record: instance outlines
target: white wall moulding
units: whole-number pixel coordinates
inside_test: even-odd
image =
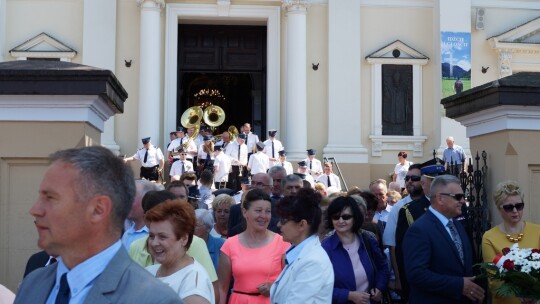
[[[372,142],[372,148],[371,155],[380,158],[385,150],[413,150],[413,157],[423,157],[423,144],[428,137],[422,135],[422,66],[428,63],[429,58],[423,54],[399,40],[397,40],[365,57],[368,62],[372,65],[371,82],[372,114],[371,134],[369,137]],[[400,65],[408,65],[412,66],[413,125],[413,132],[412,136],[393,136],[383,135],[382,109],[383,93],[383,89],[382,68],[383,64]]]
[[[62,61],[70,62],[72,58],[78,55],[76,51],[62,42],[46,33],[40,33],[10,50],[9,53],[18,60],[26,60],[29,58],[58,59]]]

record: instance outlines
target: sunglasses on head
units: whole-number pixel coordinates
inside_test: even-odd
[[[448,196],[453,198],[458,201],[460,201],[465,198],[465,194],[461,194],[445,193],[440,193],[440,195]]]
[[[407,176],[405,177],[405,181],[409,181],[410,180],[414,182],[417,182],[421,180],[421,176],[418,176],[414,175],[412,176]]]
[[[522,203],[510,204],[506,205],[502,205],[501,208],[504,209],[505,212],[511,212],[515,209],[514,208],[518,211],[520,211],[524,209],[524,202],[520,202]]]
[[[340,218],[344,220],[345,221],[349,220],[353,218],[353,215],[349,214],[343,214],[341,215],[337,214],[332,216],[332,219],[336,221],[340,219]]]

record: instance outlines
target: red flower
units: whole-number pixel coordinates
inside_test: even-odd
[[[509,253],[510,252],[510,248],[506,247],[502,249],[502,253],[505,255]]]
[[[515,267],[514,262],[508,259],[509,260],[504,261],[503,266],[505,269],[510,271],[514,270]]]
[[[532,253],[536,253],[540,254],[540,249],[532,249]]]

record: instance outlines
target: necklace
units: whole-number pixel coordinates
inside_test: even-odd
[[[511,234],[507,233],[506,234],[506,236],[507,240],[513,243],[517,243],[521,241],[524,236],[523,230],[524,228],[524,223],[521,230],[521,231],[518,235],[517,233],[517,237],[512,236]],[[503,224],[505,231],[505,232],[509,231],[508,230],[504,224]]]

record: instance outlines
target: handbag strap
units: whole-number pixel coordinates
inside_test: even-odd
[[[369,239],[369,235],[367,234],[363,231],[361,231],[361,234],[362,240],[367,251],[369,260],[373,270],[373,278],[372,283],[370,282],[369,287],[370,291],[372,289],[377,277],[377,268],[374,262],[372,250],[373,250]]]

